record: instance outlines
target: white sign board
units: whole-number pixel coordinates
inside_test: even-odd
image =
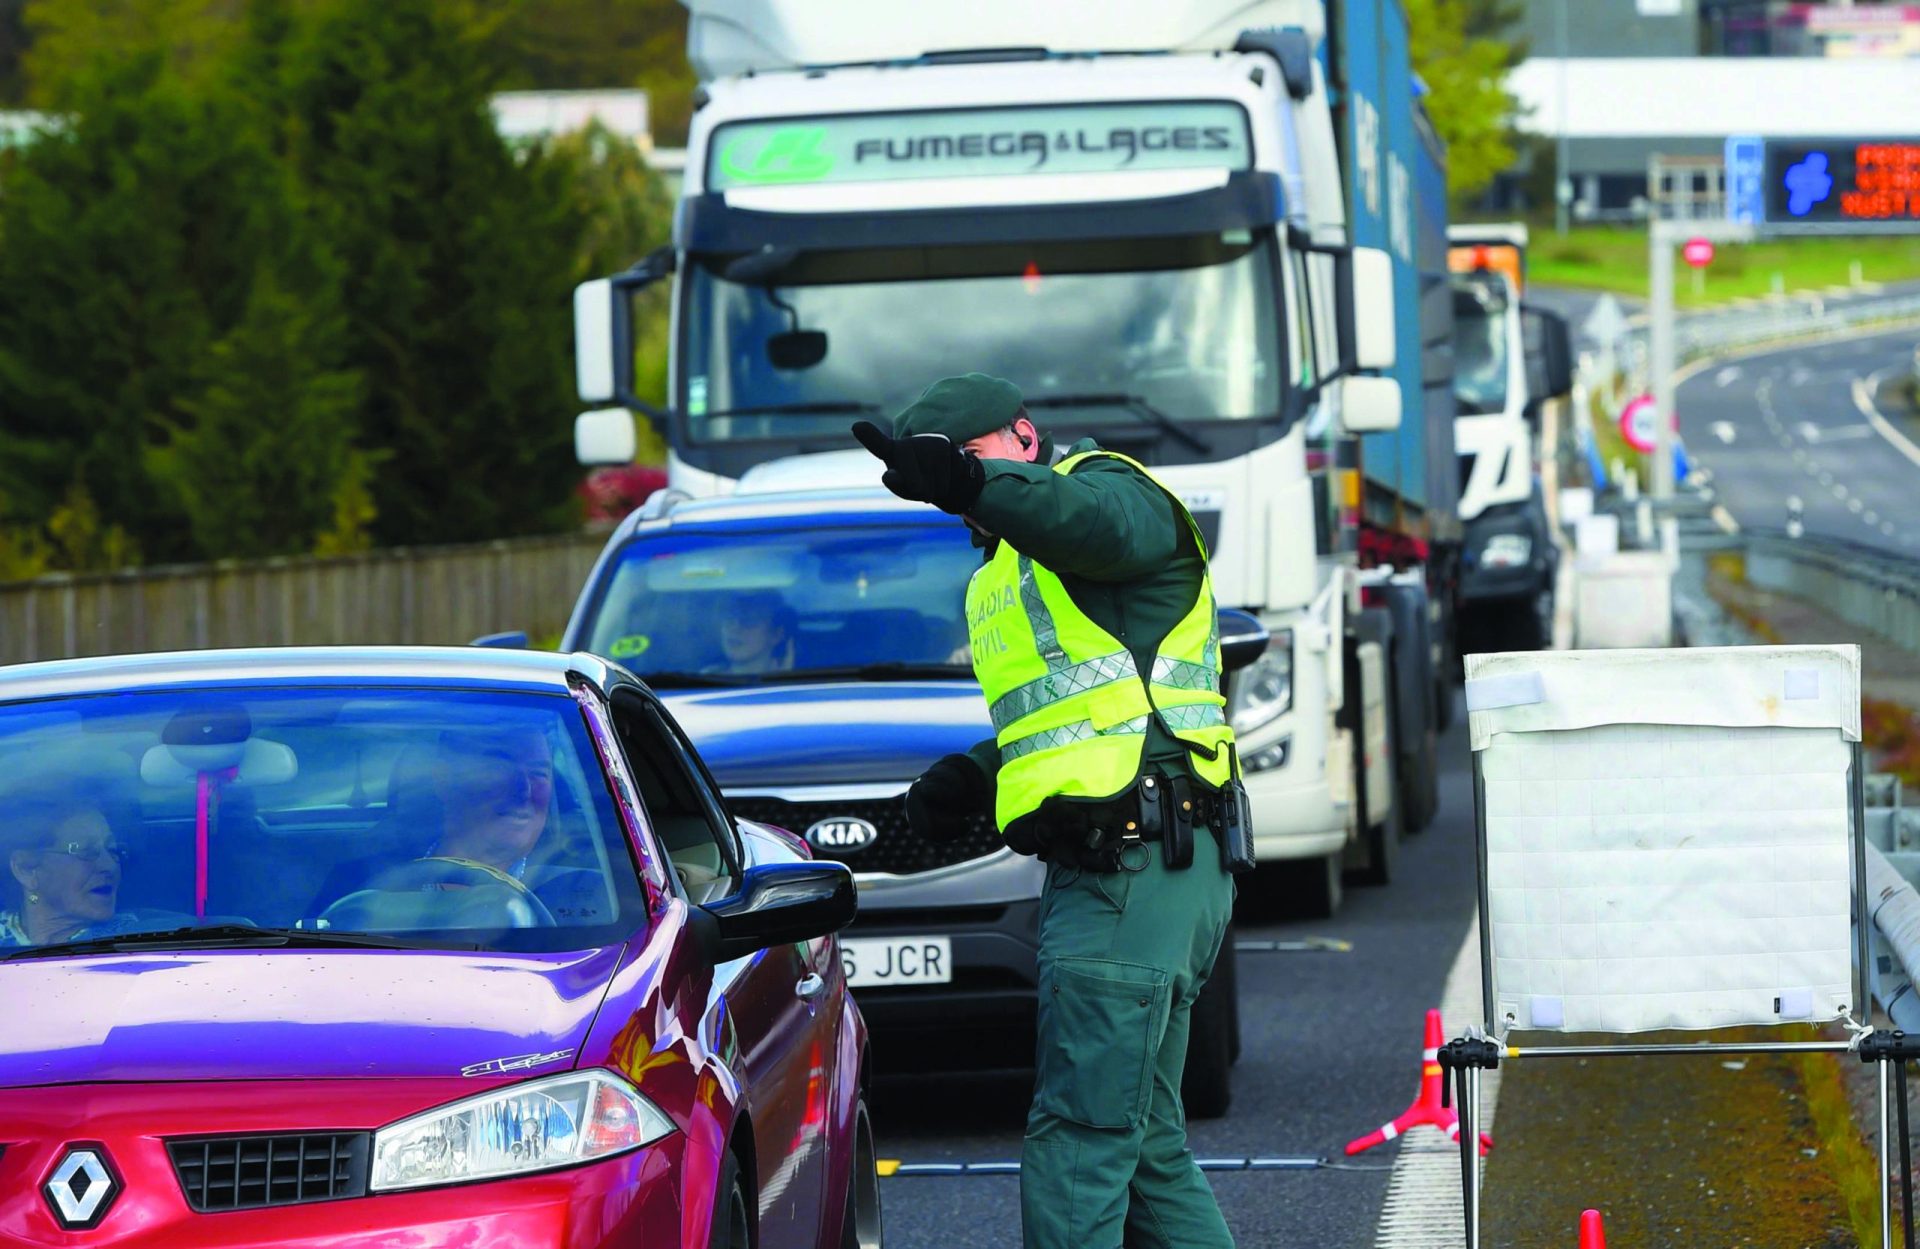
[[[1495,1029],[1614,1033],[1816,1022],[1856,1017],[1853,934],[1856,849],[1849,798],[1852,743],[1858,740],[1858,649],[1849,645],[1501,654],[1466,657],[1469,728],[1481,775],[1485,887]]]

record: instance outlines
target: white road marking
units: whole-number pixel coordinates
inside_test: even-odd
[[[1739,529],[1738,523],[1724,505],[1715,505],[1709,513],[1710,519],[1722,530],[1729,535],[1737,533]]]
[[[1453,1249],[1461,1243],[1464,1225],[1460,1146],[1433,1129],[1421,1129],[1402,1138],[1392,1167],[1387,1194],[1376,1232],[1375,1249]],[[1449,1038],[1482,1021],[1479,936],[1477,922],[1471,923],[1446,980],[1441,1003],[1443,1022]],[[1480,1131],[1493,1131],[1501,1074],[1498,1069],[1481,1073]],[[1382,1104],[1392,1103],[1395,1110],[1415,1083],[1396,1070],[1400,1078],[1382,1090]],[[1408,1020],[1409,1040],[1421,1021]]]
[[[1878,410],[1872,400],[1872,394],[1877,388],[1884,371],[1874,373],[1865,379],[1855,378],[1851,388],[1855,406],[1867,419],[1871,426],[1912,463],[1920,466],[1920,448],[1897,429]]]
[[[1736,428],[1731,421],[1721,420],[1710,423],[1709,427],[1711,434],[1723,444],[1731,445],[1736,439],[1737,433]]]

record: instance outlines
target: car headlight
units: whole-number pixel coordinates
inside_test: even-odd
[[[1292,700],[1292,634],[1289,629],[1275,632],[1267,650],[1253,663],[1233,674],[1230,680],[1230,725],[1237,735],[1247,734],[1267,724],[1290,709]]]
[[[390,1191],[516,1175],[577,1164],[631,1150],[659,1140],[675,1130],[672,1121],[621,1077],[607,1070],[587,1070],[507,1086],[413,1116],[374,1133],[371,1191]]]
[[[1485,568],[1501,569],[1525,566],[1529,559],[1532,549],[1532,538],[1526,534],[1509,533],[1494,535],[1488,539],[1482,551],[1481,561]]]

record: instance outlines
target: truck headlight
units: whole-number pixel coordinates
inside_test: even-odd
[[[1481,562],[1484,567],[1491,569],[1504,569],[1525,566],[1531,556],[1532,542],[1530,535],[1514,533],[1492,535],[1487,541],[1482,551]]]
[[[375,1132],[370,1190],[391,1191],[517,1175],[577,1164],[631,1150],[655,1142],[675,1130],[672,1121],[621,1077],[607,1070],[585,1070],[508,1086],[430,1110]]]
[[[1230,676],[1229,724],[1237,735],[1247,734],[1267,724],[1290,709],[1292,700],[1292,659],[1293,637],[1290,629],[1275,632],[1267,650],[1255,662]]]

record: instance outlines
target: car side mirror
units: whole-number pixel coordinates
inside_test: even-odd
[[[473,639],[470,645],[485,648],[528,649],[530,645],[529,634],[523,630],[516,630],[483,635]]]
[[[714,962],[728,962],[775,946],[818,939],[838,931],[852,921],[857,911],[857,893],[851,870],[839,863],[808,861],[757,865],[746,869],[741,887],[736,893],[700,907],[713,920],[711,939]]]
[[[616,404],[641,410],[660,420],[661,413],[640,401],[632,394],[634,344],[631,301],[636,293],[674,273],[676,255],[669,245],[656,250],[623,274],[583,282],[574,290],[574,319],[576,390],[581,400],[589,404]]]
[[[1230,672],[1246,667],[1262,657],[1271,642],[1271,633],[1255,616],[1242,610],[1229,608],[1218,611],[1220,653],[1223,669]]]

